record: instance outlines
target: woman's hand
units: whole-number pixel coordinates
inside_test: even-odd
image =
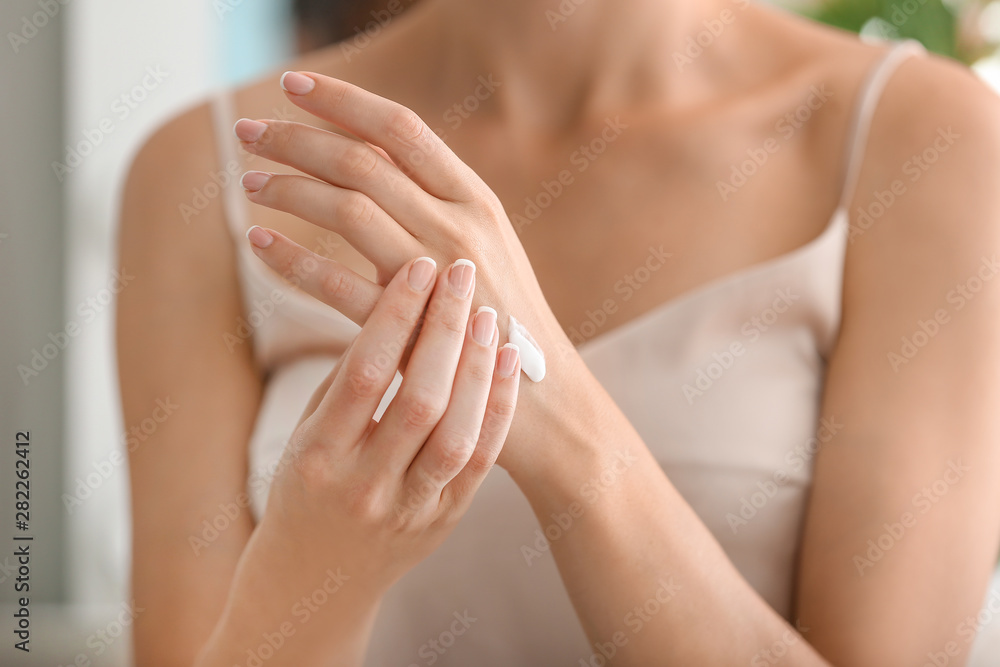
[[[378,268],[375,283],[365,279],[340,264],[320,258],[278,233],[256,229],[251,237],[259,257],[284,276],[295,276],[304,289],[359,323],[364,323],[386,280],[413,256],[428,255],[443,263],[457,257],[469,257],[479,268],[476,304],[487,303],[497,309],[500,334],[507,341],[509,315],[523,323],[545,353],[562,355],[572,347],[545,301],[527,257],[497,196],[412,110],[342,81],[317,74],[289,72],[281,80],[290,100],[304,110],[353,134],[357,139],[296,122],[239,120],[234,129],[247,151],[298,169],[312,177],[248,172],[242,181],[251,202],[290,213],[342,236]],[[319,261],[319,271],[302,271],[303,263]]]
[[[499,352],[495,313],[486,307],[470,317],[476,267],[461,259],[438,277],[433,260],[421,258],[404,264],[375,305],[364,327],[308,406],[283,455],[270,492],[266,510],[239,564],[226,611],[201,665],[220,664],[254,646],[261,636],[287,621],[295,631],[281,652],[282,664],[311,664],[310,655],[362,655],[367,632],[357,619],[370,619],[383,593],[408,570],[436,549],[456,524],[500,452],[511,423],[519,381],[517,348],[506,347]],[[313,614],[328,619],[299,627],[294,610],[296,600],[309,599],[331,573],[339,577],[337,593],[326,591]],[[372,419],[423,317],[400,388],[379,422]]]

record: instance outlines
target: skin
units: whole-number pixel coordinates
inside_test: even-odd
[[[876,112],[851,212],[904,178],[909,189],[873,225],[852,237],[845,262],[842,327],[828,367],[820,412],[845,426],[817,455],[796,580],[793,628],[758,597],[664,475],[641,439],[575,354],[565,334],[658,244],[676,255],[604,325],[609,331],[701,284],[797,248],[823,231],[837,203],[849,115],[861,80],[883,50],[768,9],[709,2],[586,2],[553,33],[540,0],[424,0],[349,61],[337,46],[305,56],[290,68],[316,74],[317,91],[300,97],[281,92],[272,76],[237,93],[238,114],[261,120],[301,107],[289,120],[367,139],[387,175],[394,159],[417,187],[375,192],[337,151],[333,134],[310,150],[288,139],[296,125],[268,122],[267,140],[252,147],[245,167],[276,173],[302,172],[364,194],[389,216],[382,230],[396,232],[379,257],[347,216],[302,221],[284,213],[304,201],[281,192],[278,178],[250,196],[252,222],[281,233],[258,256],[281,272],[333,229],[348,240],[303,289],[365,322],[395,270],[420,253],[446,263],[465,256],[478,266],[474,304],[516,314],[559,360],[543,383],[524,383],[500,459],[540,517],[565,510],[582,481],[602,472],[622,449],[637,457],[626,477],[551,548],[570,596],[590,641],[608,642],[629,609],[647,599],[668,572],[684,591],[615,657],[615,664],[913,665],[955,645],[949,664],[963,664],[970,644],[956,628],[979,607],[1000,543],[998,426],[991,413],[1000,396],[1000,289],[990,282],[959,310],[948,296],[998,250],[1000,136],[997,98],[960,67],[934,58],[909,59],[892,77]],[[240,314],[235,259],[218,200],[185,227],[176,209],[217,165],[208,112],[199,107],[164,127],[139,153],[127,184],[122,214],[121,264],[139,275],[119,303],[119,353],[126,423],[138,423],[165,392],[182,408],[131,456],[135,529],[133,587],[137,603],[149,610],[136,620],[136,658],[147,665],[220,664],[288,614],[264,601],[323,581],[311,568],[284,567],[278,533],[256,532],[245,510],[206,552],[195,557],[187,538],[242,491],[249,435],[263,385],[246,345],[228,354],[219,341]],[[311,665],[340,654],[348,665],[360,654],[386,580],[373,575],[349,594],[333,597],[322,637],[302,637],[272,660]],[[396,126],[397,141],[426,141],[439,161],[410,168],[393,145],[393,111],[357,93],[354,105],[336,106],[345,81],[406,106],[434,128],[455,100],[463,100],[485,72],[504,84],[456,129],[447,128],[447,150],[417,125]],[[630,127],[536,222],[513,233],[512,215],[616,114]],[[830,99],[732,200],[722,202],[715,185],[820,84],[832,91]],[[678,71],[672,54],[726,7],[738,17],[700,58]],[[920,518],[875,566],[859,575],[855,559],[907,510]],[[951,318],[914,358],[895,370],[886,358],[942,307]],[[942,127],[961,137],[911,182],[912,157],[932,146]],[[924,515],[917,502],[958,460],[963,474]],[[326,202],[336,189],[328,184],[309,197]],[[261,572],[283,572],[278,587]],[[394,574],[412,562],[383,567]]]

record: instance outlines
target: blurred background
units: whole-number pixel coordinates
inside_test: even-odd
[[[125,450],[128,437],[141,437],[142,426],[121,424],[114,366],[112,297],[127,277],[114,274],[115,224],[125,171],[144,138],[166,120],[222,85],[234,85],[272,70],[277,73],[299,44],[290,0],[2,0],[0,14],[5,44],[0,47],[0,134],[5,155],[0,180],[0,425],[0,607],[3,665],[127,665],[129,660],[130,601],[128,597],[128,501]],[[995,51],[1000,38],[1000,1],[883,0],[789,1],[779,4],[874,39],[916,38],[931,50],[965,62],[994,87],[1000,88],[1000,64]],[[17,597],[13,515],[15,440],[17,431],[30,431],[31,501],[31,542],[31,654],[13,650],[10,630]],[[316,30],[306,38],[312,47],[349,34],[372,19],[364,12],[360,18],[342,18],[343,33]],[[1000,665],[1000,646],[978,645],[973,665]],[[328,16],[311,20],[329,26]]]

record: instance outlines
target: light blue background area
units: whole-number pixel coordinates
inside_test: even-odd
[[[221,51],[219,59],[220,82],[225,85],[234,85],[256,77],[275,68],[282,62],[292,57],[295,49],[290,0],[211,0],[212,14],[219,22]]]

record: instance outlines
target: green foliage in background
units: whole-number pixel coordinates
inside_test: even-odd
[[[992,52],[996,45],[988,43],[977,29],[979,14],[987,3],[980,1],[951,1],[946,4],[939,0],[823,0],[817,8],[808,13],[817,20],[855,32],[862,31],[888,39],[917,39],[929,50],[965,62],[970,63]]]

